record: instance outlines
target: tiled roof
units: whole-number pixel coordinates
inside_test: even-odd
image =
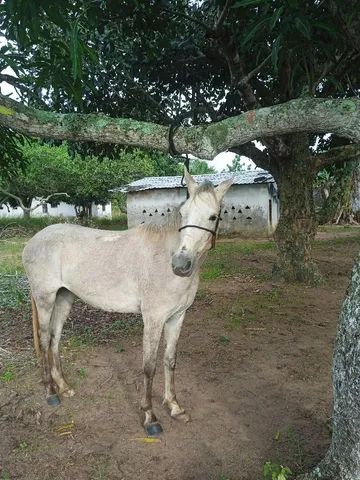
[[[249,170],[237,172],[231,172],[200,175],[194,175],[193,178],[199,183],[206,181],[212,182],[215,186],[233,176],[234,176],[234,180],[233,184],[241,185],[242,184],[269,183],[275,183],[275,181],[271,174],[264,170],[259,169],[255,170]],[[146,190],[172,188],[177,188],[182,187],[181,182],[182,176],[164,176],[162,177],[145,177],[129,184],[112,190],[114,192],[133,192]]]

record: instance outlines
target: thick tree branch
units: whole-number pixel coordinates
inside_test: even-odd
[[[360,143],[360,98],[337,99],[300,98],[286,103],[247,112],[218,122],[191,127],[180,127],[174,136],[175,149],[180,153],[190,153],[200,158],[211,159],[220,152],[245,144],[256,139],[299,132],[316,133],[333,133]],[[113,118],[102,115],[84,114],[61,114],[30,108],[7,97],[0,96],[0,124],[33,137],[80,141],[91,141],[135,146],[167,152],[169,147],[168,142],[168,126],[122,118]]]
[[[318,154],[313,157],[315,161],[315,170],[317,171],[329,165],[343,161],[360,159],[360,145],[356,144],[352,144],[333,148],[326,152]]]
[[[269,163],[270,159],[266,151],[262,151],[257,148],[252,142],[246,144],[232,148],[231,147],[231,151],[239,155],[243,155],[251,159],[257,166],[266,170],[269,168]]]
[[[6,196],[2,201],[4,202],[4,204],[8,197],[13,198],[18,204],[21,208],[23,210],[31,210],[27,207],[25,207],[21,198],[5,190],[1,189],[0,190],[1,194],[2,193]]]
[[[18,204],[23,211],[30,212],[47,203],[52,197],[57,196],[64,196],[69,197],[68,193],[63,192],[55,193],[49,195],[45,198],[40,198],[38,203],[35,206],[31,207],[26,207],[23,203],[22,199],[18,196],[11,193],[1,188],[0,187],[0,192],[7,196],[3,200],[4,203],[8,197],[13,198]]]

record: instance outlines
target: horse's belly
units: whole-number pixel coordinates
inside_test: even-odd
[[[81,286],[67,285],[66,287],[82,300],[92,306],[109,312],[136,313],[140,313],[140,301],[136,289],[118,287],[113,288],[105,286],[102,288],[96,285]]]

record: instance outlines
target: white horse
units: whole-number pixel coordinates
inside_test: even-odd
[[[38,233],[27,243],[23,253],[23,261],[30,283],[32,296],[34,340],[37,353],[42,356],[47,401],[51,405],[59,404],[59,394],[69,397],[75,393],[64,381],[59,354],[59,343],[63,325],[70,312],[75,295],[92,306],[108,311],[142,313],[144,326],[143,345],[144,394],[141,407],[144,414],[143,425],[149,436],[163,431],[152,410],[152,386],[159,342],[163,329],[166,348],[164,357],[165,385],[164,403],[172,417],[187,421],[189,417],[176,401],[174,378],[177,343],[186,310],[192,305],[198,287],[200,266],[215,237],[219,218],[222,198],[232,183],[232,178],[215,187],[210,182],[199,185],[186,171],[185,176],[189,197],[171,217],[166,226],[144,225],[125,231],[105,231],[66,224],[51,225]]]

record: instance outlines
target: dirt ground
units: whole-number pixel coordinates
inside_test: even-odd
[[[314,252],[325,281],[320,287],[308,287],[274,282],[269,274],[276,253],[273,248],[264,248],[241,256],[236,249],[240,241],[235,239],[226,243],[232,247],[231,273],[203,277],[196,301],[188,313],[179,343],[176,381],[178,401],[191,413],[192,422],[186,424],[178,423],[168,417],[162,406],[163,376],[160,352],[154,390],[154,408],[165,430],[157,442],[146,443],[140,421],[139,406],[142,387],[141,358],[141,325],[139,317],[100,313],[78,302],[66,327],[63,355],[63,362],[67,378],[76,391],[75,397],[63,400],[59,407],[50,407],[45,404],[39,369],[31,353],[31,332],[28,306],[22,310],[0,309],[2,320],[0,349],[3,372],[10,371],[10,377],[0,383],[0,479],[64,479],[188,480],[261,480],[263,463],[268,461],[286,465],[296,473],[309,469],[323,456],[330,441],[331,429],[331,372],[332,352],[338,316],[353,261],[359,250],[359,234],[345,234],[322,233]],[[208,262],[222,262],[221,253],[214,253]]]

